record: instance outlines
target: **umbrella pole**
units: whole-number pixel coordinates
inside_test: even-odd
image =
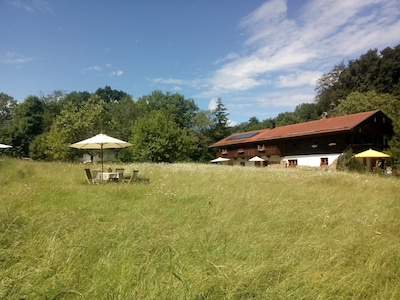
[[[102,174],[104,171],[104,167],[103,160],[104,162],[103,153],[103,144],[101,144],[101,155],[102,169]]]

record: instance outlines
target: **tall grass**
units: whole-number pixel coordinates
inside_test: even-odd
[[[395,177],[317,170],[229,167],[218,165],[182,164],[135,164],[123,166],[127,172],[139,169],[139,181],[131,184],[87,185],[82,165],[61,163],[46,163],[4,159],[0,164],[0,299],[368,299],[400,299],[400,251],[399,220],[400,214],[399,179]]]

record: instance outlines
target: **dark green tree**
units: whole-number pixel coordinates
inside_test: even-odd
[[[110,86],[105,86],[104,88],[100,88],[96,90],[95,94],[98,96],[107,103],[116,102],[118,102],[122,99],[130,95],[122,91],[120,91],[112,89],[111,88]]]
[[[376,48],[375,50],[370,50],[366,53],[360,56],[360,58],[355,60],[350,60],[347,67],[340,75],[340,83],[343,90],[346,96],[350,93],[356,91],[361,92],[365,92],[375,89],[375,81],[378,76],[379,72],[379,65],[380,57]]]
[[[297,115],[293,112],[282,112],[284,113],[279,113],[275,119],[276,126],[282,126],[300,123],[301,121]]]
[[[264,123],[259,121],[257,117],[252,117],[246,122],[244,122],[232,128],[234,132],[244,132],[262,129],[264,129]]]
[[[334,67],[332,71],[322,76],[317,82],[316,91],[317,91],[316,102],[318,106],[319,112],[324,111],[328,111],[336,106],[352,92],[359,92],[364,93],[373,90],[380,94],[391,94],[400,100],[400,86],[399,82],[400,70],[400,44],[394,48],[386,48],[379,53],[377,49],[367,51],[365,54],[361,55],[358,59],[350,60],[346,66],[342,63]]]
[[[78,107],[88,100],[91,96],[91,94],[90,93],[85,91],[84,92],[80,92],[74,91],[69,93],[59,100],[59,103],[61,107],[61,109],[64,109],[65,105],[70,104],[71,104],[76,107]]]
[[[196,148],[192,154],[191,159],[195,161],[200,161],[205,162],[211,160],[215,155],[213,149],[207,147],[213,143],[211,135],[212,131],[212,125],[213,125],[211,117],[211,111],[207,110],[205,111],[201,111],[197,113],[194,117],[193,122],[194,120],[194,125],[192,129],[196,138]]]
[[[379,72],[377,77],[374,82],[375,90],[379,93],[388,93],[393,95],[400,100],[400,44],[394,48],[387,47],[381,51],[381,58],[379,64]]]
[[[15,108],[15,113],[9,127],[10,131],[8,133],[11,138],[13,147],[11,153],[15,156],[19,156],[29,157],[29,148],[30,144],[35,137],[43,133],[43,114],[44,110],[43,103],[37,96],[29,96]]]
[[[211,118],[213,123],[212,127],[212,131],[211,134],[213,142],[215,142],[222,139],[230,134],[228,114],[227,112],[227,108],[225,106],[222,102],[221,98],[217,99],[216,107],[211,112]]]
[[[63,109],[64,101],[65,96],[66,98],[66,93],[63,91],[59,90],[55,90],[50,94],[46,96],[42,95],[40,99],[43,103],[43,131],[47,133],[50,129],[54,120],[61,113],[59,112]]]
[[[319,111],[317,105],[314,103],[304,103],[300,104],[295,108],[294,115],[298,118],[300,122],[306,122],[319,119],[322,116],[320,115],[324,112]]]

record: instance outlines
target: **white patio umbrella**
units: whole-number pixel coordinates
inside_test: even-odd
[[[1,144],[0,142],[0,148],[3,149],[7,148],[11,148],[12,146],[4,144]]]
[[[120,140],[101,133],[97,135],[87,139],[70,145],[70,147],[76,148],[79,149],[99,149],[101,153],[102,171],[103,173],[103,149],[109,149],[124,148],[132,145],[131,143]]]
[[[210,161],[211,163],[218,162],[222,162],[231,160],[229,158],[219,157]]]
[[[257,161],[261,162],[262,161],[266,161],[264,159],[258,156],[256,156],[248,160],[251,161],[255,161],[253,162]]]

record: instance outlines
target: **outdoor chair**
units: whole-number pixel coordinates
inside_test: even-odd
[[[99,179],[93,175],[92,174],[90,169],[85,169],[85,172],[87,180],[89,184],[95,184],[100,182],[100,179]],[[98,171],[96,174],[97,175]]]
[[[124,181],[124,168],[117,168],[116,167],[115,172],[118,172],[119,174],[119,181]]]
[[[91,173],[90,169],[85,169],[85,172],[87,180],[89,184],[93,184],[95,183],[95,179],[92,177],[92,173]]]
[[[138,170],[134,170],[132,173],[132,174],[128,179],[124,179],[124,183],[131,183],[132,181],[136,181],[138,172],[139,172]]]

